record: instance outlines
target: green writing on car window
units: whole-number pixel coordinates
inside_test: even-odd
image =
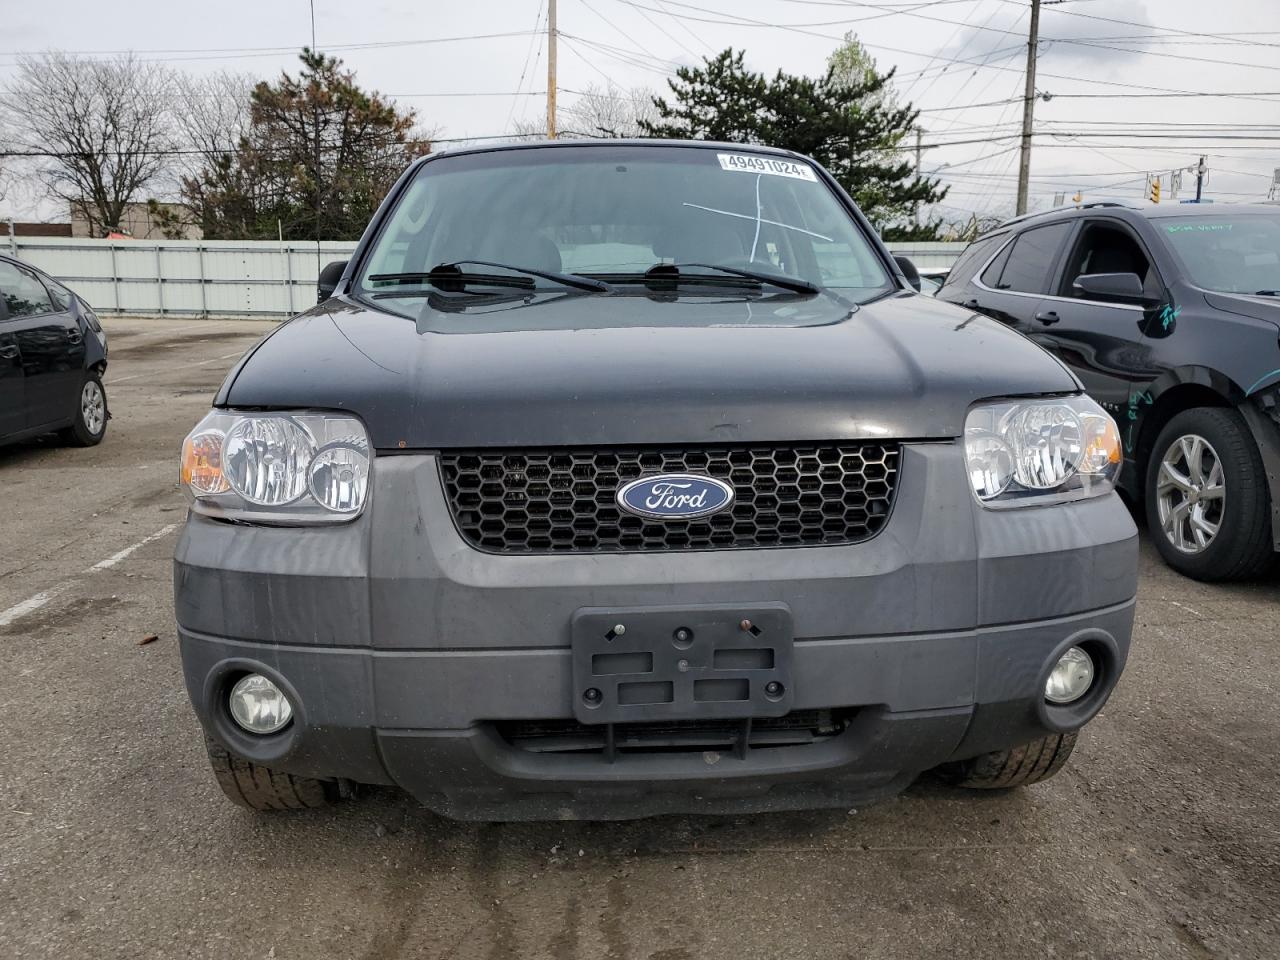
[[[1173,224],[1165,227],[1168,233],[1173,234],[1187,232],[1230,232],[1235,224],[1227,223],[1210,223],[1206,224],[1196,223],[1187,223],[1185,224]]]

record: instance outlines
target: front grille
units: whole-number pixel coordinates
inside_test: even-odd
[[[633,552],[845,544],[866,540],[878,533],[887,521],[898,477],[900,447],[895,443],[853,443],[809,446],[761,446],[685,449],[540,450],[449,452],[440,456],[444,487],[458,529],[473,547],[500,553]],[[730,483],[737,499],[729,510],[702,519],[653,521],[623,513],[614,501],[618,487],[645,474],[701,473]]]
[[[841,734],[852,719],[854,710],[796,710],[781,717],[740,720],[695,720],[587,725],[571,719],[503,721],[495,724],[498,734],[515,748],[534,753],[602,753],[612,760],[618,753],[668,753],[711,750],[738,751],[768,747],[811,745]]]

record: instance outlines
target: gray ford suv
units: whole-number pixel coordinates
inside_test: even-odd
[[[1053,775],[1115,686],[1128,654],[1136,588],[1136,529],[1113,489],[1122,458],[1116,425],[1061,362],[994,320],[919,295],[840,186],[808,158],[778,150],[703,143],[606,141],[465,150],[418,161],[390,192],[349,261],[321,272],[321,303],[270,333],[237,364],[182,449],[182,480],[193,501],[175,558],[176,609],[186,681],[219,783],[231,799],[258,810],[312,807],[370,784],[398,785],[446,816],[489,820],[774,810],[844,805],[894,793],[931,768],[962,785],[1007,788]]]

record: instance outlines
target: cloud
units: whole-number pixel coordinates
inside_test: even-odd
[[[1040,64],[1056,70],[1081,67],[1122,69],[1131,64],[1131,55],[1153,52],[1152,34],[1157,30],[1143,0],[1112,0],[1099,10],[1056,10],[1053,5],[1043,7],[1040,23]],[[1020,64],[1024,55],[1028,27],[1028,12],[1011,7],[988,20],[966,27],[939,53],[939,57],[981,62]],[[1104,16],[1108,19],[1089,19]]]

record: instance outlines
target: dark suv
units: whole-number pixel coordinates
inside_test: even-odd
[[[957,262],[937,297],[991,316],[1030,337],[1073,369],[1089,393],[1120,422],[1126,459],[1119,484],[1134,503],[1144,503],[1154,540],[1167,562],[1182,573],[1202,580],[1231,580],[1257,575],[1272,563],[1280,535],[1280,207],[1183,205],[1139,210],[1116,204],[1094,204],[1015,219],[971,243]]]
[[[175,554],[175,604],[186,680],[221,788],[236,802],[261,810],[314,806],[359,784],[399,784],[445,815],[482,820],[626,816],[844,806],[897,791],[929,768],[971,787],[1002,788],[1044,780],[1064,765],[1080,730],[1106,702],[1126,661],[1135,609],[1137,531],[1113,487],[1123,457],[1117,425],[1065,367],[1001,325],[918,294],[839,184],[805,156],[765,148],[649,140],[554,143],[436,153],[415,164],[389,194],[349,262],[323,272],[326,300],[273,331],[238,364],[182,448],[182,478],[193,503]]]

